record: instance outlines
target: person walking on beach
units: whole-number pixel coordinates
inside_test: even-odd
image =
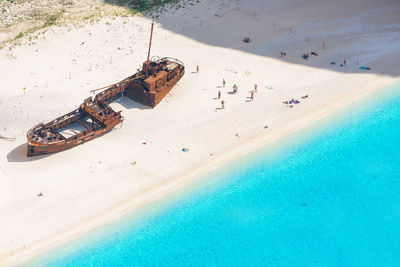
[[[344,60],[343,63],[343,65],[346,65],[346,60]]]
[[[225,104],[224,100],[222,100],[221,103],[221,108],[224,109],[225,109],[224,103]]]
[[[234,84],[233,87],[233,93],[236,94],[238,90],[238,88],[236,84]]]
[[[255,84],[254,87],[254,92],[257,93],[257,84]]]
[[[199,73],[199,65],[197,65],[196,68],[196,72]]]
[[[222,98],[221,97],[221,91],[218,91],[218,99]]]
[[[224,88],[226,83],[224,77],[222,82],[223,86]]]
[[[283,51],[282,49],[280,53],[281,57],[283,57]]]
[[[253,101],[254,97],[254,91],[251,91],[250,101]]]

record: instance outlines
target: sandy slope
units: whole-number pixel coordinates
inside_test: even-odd
[[[112,106],[117,110],[123,110],[124,124],[105,136],[68,151],[44,157],[26,158],[26,131],[36,123],[45,122],[77,107],[92,89],[116,82],[135,72],[145,58],[151,20],[143,17],[123,18],[108,20],[79,29],[56,28],[40,37],[35,44],[21,46],[11,51],[4,49],[0,51],[0,136],[17,137],[15,142],[0,140],[0,264],[11,264],[27,258],[45,249],[156,199],[183,186],[223,162],[251,151],[272,140],[284,141],[285,136],[299,130],[356,101],[361,97],[392,83],[399,78],[400,68],[396,61],[400,56],[400,5],[393,0],[383,4],[378,1],[309,1],[305,3],[297,1],[250,0],[238,2],[201,0],[199,4],[165,14],[160,17],[155,28],[153,55],[172,56],[186,62],[187,74],[156,109],[150,109],[124,98]],[[299,57],[303,52],[317,51],[319,56],[306,61]],[[302,102],[290,109],[281,102],[293,98],[298,98]],[[255,82],[259,87],[254,102],[246,102]],[[227,108],[220,111],[220,101],[215,99],[220,89]],[[240,87],[237,95],[228,94],[235,82]],[[329,66],[330,61],[341,63],[345,58],[347,67]],[[254,41],[248,45],[240,41],[247,35]],[[361,64],[372,68],[370,72],[359,70]],[[284,49],[288,56],[280,58],[280,49]],[[223,77],[227,82],[226,88],[220,88]],[[200,65],[200,73],[193,74],[196,65]],[[180,151],[184,146],[191,149],[186,153]],[[320,47],[324,40],[327,46],[324,50]],[[299,97],[307,94],[310,98],[303,100]],[[288,33],[291,25],[294,33]],[[22,87],[27,87],[25,96]],[[41,191],[44,197],[36,196]]]

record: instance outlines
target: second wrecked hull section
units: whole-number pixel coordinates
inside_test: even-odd
[[[70,149],[78,145],[85,143],[103,135],[110,131],[115,125],[119,124],[123,120],[117,122],[109,127],[97,130],[91,130],[76,136],[70,140],[64,140],[56,143],[52,143],[46,144],[30,141],[28,141],[27,156],[36,156],[54,153]]]

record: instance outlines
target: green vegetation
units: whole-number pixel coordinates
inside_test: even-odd
[[[148,11],[149,10],[153,8],[161,6],[168,3],[175,2],[179,2],[176,0],[155,0],[151,1],[145,0],[134,0],[133,3],[133,8],[140,12]]]
[[[136,14],[141,12],[145,12],[153,10],[155,8],[160,7],[168,3],[176,3],[180,1],[178,0],[113,0],[115,1],[110,1],[110,4],[114,4],[127,7],[129,8],[129,13],[132,14]]]
[[[18,32],[20,33],[16,36],[15,36],[14,40],[20,39],[21,38],[25,35],[24,34],[23,32]]]
[[[43,26],[46,27],[50,26],[55,25],[58,19],[62,16],[62,12],[58,12],[60,13],[56,13],[51,15],[47,17],[45,22]]]
[[[114,19],[117,17],[125,17],[134,15],[140,13],[146,13],[157,17],[157,14],[162,13],[166,4],[174,4],[173,7],[178,8],[183,7],[186,3],[190,3],[196,0],[133,0],[109,0],[88,6],[86,6],[77,0],[63,0],[61,6],[56,6],[44,9],[33,9],[23,17],[18,17],[4,25],[9,32],[13,32],[15,36],[7,40],[0,41],[0,49],[9,44],[16,45],[21,42],[17,40],[25,36],[32,34],[37,31],[55,25],[59,25],[73,23],[74,26],[84,24],[87,20],[91,23],[98,21],[104,17],[110,17]],[[26,3],[27,0],[0,0],[0,3],[7,3],[13,5]],[[23,27],[14,27],[22,24],[26,25]],[[30,42],[33,38],[29,35]],[[3,13],[7,15],[5,8]]]

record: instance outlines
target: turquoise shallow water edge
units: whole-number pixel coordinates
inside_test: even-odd
[[[368,98],[323,122],[306,130],[281,140],[249,155],[233,161],[173,196],[151,205],[144,210],[130,214],[115,222],[108,224],[81,237],[42,254],[23,265],[30,266],[349,266],[399,266],[400,256],[400,82]]]

